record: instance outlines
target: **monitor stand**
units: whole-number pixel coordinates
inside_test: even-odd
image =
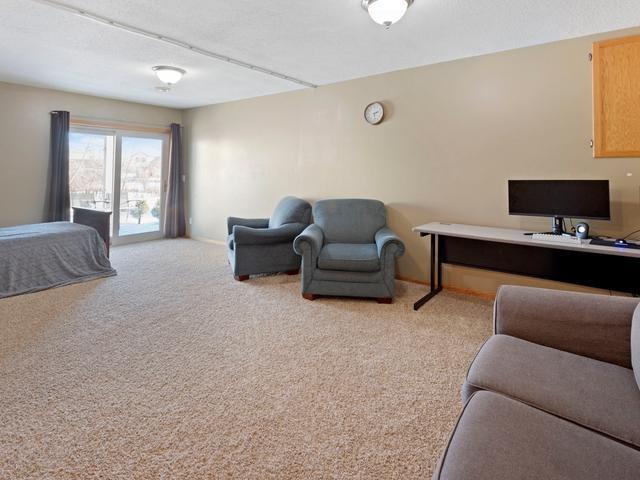
[[[552,231],[551,233],[555,235],[562,235],[565,233],[564,230],[564,218],[562,217],[555,216],[552,220]]]
[[[552,217],[552,230],[549,232],[539,232],[540,234],[547,235],[570,236],[575,236],[569,233],[564,230],[564,217]],[[525,233],[525,235],[534,235],[534,233]]]

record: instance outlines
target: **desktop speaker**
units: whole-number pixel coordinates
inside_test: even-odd
[[[575,233],[576,237],[581,239],[585,239],[589,238],[589,225],[586,223],[578,223],[575,227]]]

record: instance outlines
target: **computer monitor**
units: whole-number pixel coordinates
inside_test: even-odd
[[[610,220],[609,180],[509,180],[509,215],[552,217],[552,233],[561,235],[564,231],[563,224],[563,217],[582,219],[595,219]]]

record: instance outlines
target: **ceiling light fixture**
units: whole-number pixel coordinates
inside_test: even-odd
[[[388,28],[402,18],[407,11],[408,7],[412,5],[414,0],[362,0],[362,8],[368,11],[369,14],[373,21]]]
[[[179,82],[183,76],[187,72],[180,68],[168,66],[154,66],[152,69],[156,74],[159,80],[166,84],[166,85],[171,86]]]

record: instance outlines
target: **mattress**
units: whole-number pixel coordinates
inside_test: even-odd
[[[104,242],[95,229],[84,225],[66,222],[47,223],[24,225],[0,229],[0,298],[43,290],[50,288],[116,275],[106,254]]]

